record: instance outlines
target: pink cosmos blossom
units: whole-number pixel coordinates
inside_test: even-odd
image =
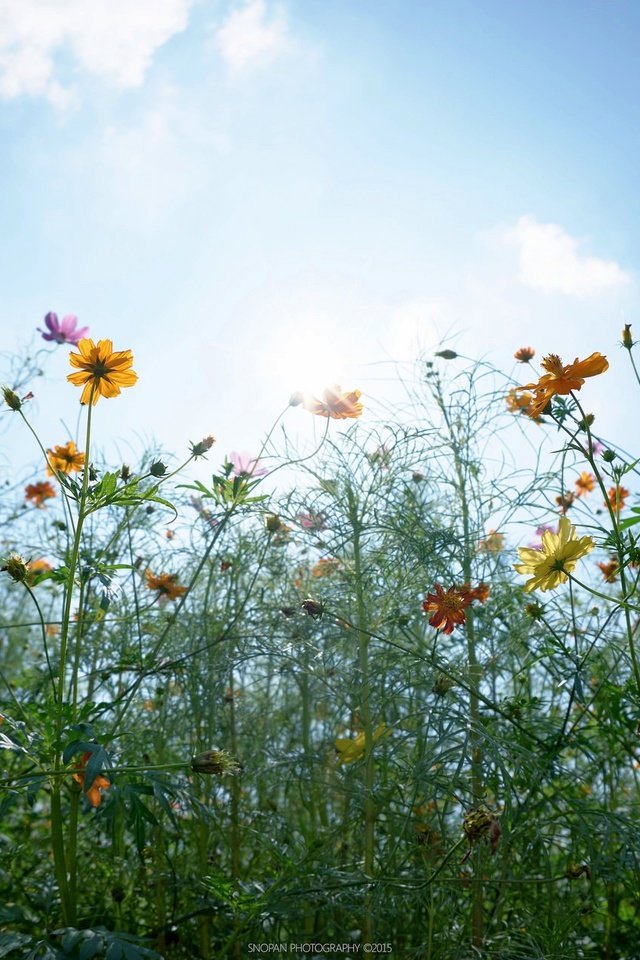
[[[592,455],[596,456],[602,453],[604,449],[603,444],[596,440],[592,440]]]
[[[48,312],[43,319],[48,330],[48,332],[38,329],[42,334],[43,339],[47,341],[54,341],[59,344],[67,343],[73,345],[77,345],[80,340],[88,334],[89,330],[88,326],[76,329],[78,320],[76,315],[65,315],[60,322],[55,312]]]
[[[325,519],[322,514],[318,514],[311,512],[306,513],[301,513],[297,514],[296,519],[302,528],[305,529],[318,532],[326,529]]]
[[[246,451],[240,452],[232,451],[229,455],[229,461],[232,465],[232,475],[236,477],[253,477],[264,476],[269,472],[264,468],[258,468],[259,459],[253,457]]]
[[[542,545],[542,535],[546,532],[557,533],[557,528],[549,525],[542,525],[537,527],[536,532],[537,539],[528,544],[528,547],[532,549],[540,549]]]

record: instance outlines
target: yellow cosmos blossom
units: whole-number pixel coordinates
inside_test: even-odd
[[[132,350],[114,352],[112,341],[108,339],[98,341],[97,346],[92,339],[84,338],[78,342],[79,354],[71,353],[69,358],[72,366],[78,368],[77,372],[68,375],[67,380],[77,386],[83,386],[80,403],[85,404],[91,402],[94,406],[101,395],[107,398],[118,396],[122,387],[132,387],[137,381],[137,375],[131,368],[133,361]]]
[[[360,731],[355,738],[336,738],[335,743],[335,748],[338,754],[338,763],[342,764],[354,762],[363,758],[365,751],[365,731]],[[384,736],[388,734],[385,723],[380,723],[372,734],[372,743],[375,744]]]
[[[83,469],[85,461],[85,453],[78,451],[73,441],[69,441],[64,445],[58,445],[46,451],[48,456],[47,473],[52,476],[55,473],[63,473],[68,475],[74,472],[79,472]]]
[[[532,418],[538,417],[543,411],[550,399],[557,395],[567,395],[574,391],[580,390],[586,378],[598,375],[606,371],[609,365],[607,359],[600,352],[595,352],[582,361],[576,358],[573,363],[564,365],[560,357],[553,354],[546,356],[541,362],[542,367],[548,372],[535,383],[530,383],[516,389],[522,391],[533,391],[534,401],[526,411]]]
[[[537,589],[545,591],[554,589],[568,579],[568,575],[574,568],[578,560],[594,549],[594,542],[588,535],[577,539],[575,527],[565,515],[560,520],[557,534],[546,530],[542,535],[542,545],[541,549],[529,548],[518,548],[521,563],[513,565],[518,573],[533,575],[526,583],[523,588],[527,593]]]

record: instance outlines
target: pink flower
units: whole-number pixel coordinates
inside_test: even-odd
[[[296,519],[302,528],[305,529],[318,532],[326,529],[325,519],[322,514],[318,514],[311,512],[306,513],[301,513],[297,514]]]
[[[557,528],[549,525],[542,525],[537,527],[536,532],[537,539],[528,544],[528,547],[532,549],[540,549],[542,542],[542,535],[546,532],[557,533]]]
[[[54,341],[59,344],[69,343],[67,344],[77,345],[79,341],[85,337],[89,331],[89,327],[83,327],[76,330],[77,322],[77,316],[71,314],[64,316],[60,322],[55,312],[50,312],[45,315],[44,320],[48,332],[42,331],[41,328],[37,328],[42,334],[43,339],[47,341]]]
[[[596,456],[602,453],[604,449],[603,444],[596,440],[592,440],[592,455]]]
[[[252,457],[247,451],[240,452],[232,451],[229,455],[229,461],[232,465],[232,475],[236,477],[254,477],[263,476],[268,473],[267,469],[257,467],[260,459]]]

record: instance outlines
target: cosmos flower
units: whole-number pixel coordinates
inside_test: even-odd
[[[589,472],[583,471],[575,481],[576,495],[578,497],[586,495],[594,490],[596,481],[594,475]]]
[[[146,585],[150,590],[157,591],[161,600],[175,600],[184,595],[187,591],[187,587],[179,585],[177,582],[178,578],[177,574],[170,574],[166,573],[155,575],[149,570],[146,570],[145,575]]]
[[[50,342],[55,342],[59,344],[66,344],[78,345],[79,341],[86,336],[90,329],[87,326],[77,329],[77,316],[72,314],[66,315],[60,321],[56,312],[48,312],[43,319],[48,331],[42,331],[41,328],[37,328],[42,334],[43,339]]]
[[[360,731],[355,738],[336,738],[335,743],[335,748],[338,754],[338,764],[345,764],[354,762],[363,758],[365,751],[365,731]],[[372,734],[372,744],[375,745],[383,736],[388,735],[385,723],[380,723]]]
[[[264,468],[258,467],[259,459],[253,457],[246,451],[239,452],[233,451],[229,454],[228,460],[232,465],[232,475],[236,477],[257,477],[267,475],[268,470]]]
[[[92,783],[87,788],[85,784],[85,768],[91,756],[91,752],[85,752],[82,758],[82,767],[73,773],[73,780],[82,786],[85,794],[92,807],[96,808],[100,805],[102,798],[101,791],[109,788],[111,784],[109,780],[100,774],[96,776]]]
[[[516,571],[522,574],[532,574],[531,578],[524,584],[524,590],[528,593],[536,589],[545,591],[554,589],[568,579],[568,575],[575,567],[577,561],[594,549],[594,542],[590,537],[584,536],[578,539],[575,527],[565,515],[560,520],[557,534],[547,531],[542,534],[542,545],[539,550],[526,547],[517,549],[522,562],[514,565]]]
[[[433,614],[429,620],[429,624],[437,629],[443,629],[444,634],[451,634],[456,625],[463,625],[466,620],[466,609],[475,600],[484,604],[489,594],[489,586],[482,582],[478,587],[471,589],[467,583],[461,587],[452,586],[445,592],[442,586],[436,584],[434,588],[435,592],[427,595],[422,605],[424,611]]]
[[[292,396],[290,404],[295,406],[300,404],[309,412],[315,415],[333,419],[354,419],[360,417],[363,411],[363,405],[358,401],[362,393],[358,390],[343,392],[340,386],[334,384],[323,391],[321,399],[297,393]]]
[[[29,561],[28,566],[28,570],[32,577],[44,573],[48,572],[52,569],[52,565],[44,558],[40,558],[35,560]]]
[[[321,514],[317,514],[310,511],[306,513],[300,513],[296,515],[296,520],[303,529],[309,530],[315,532],[319,532],[326,529],[325,517]]]
[[[538,420],[538,417],[533,417],[531,412],[534,401],[533,393],[528,392],[524,392],[518,395],[515,388],[509,390],[507,395],[505,401],[510,412],[518,414],[523,414],[531,417],[535,420]]]
[[[502,551],[504,547],[504,535],[491,528],[488,532],[486,537],[479,542],[478,547],[479,552],[498,553]]]
[[[528,363],[535,355],[535,351],[532,347],[528,346],[520,348],[515,352],[514,357],[516,360],[522,363]]]
[[[108,339],[98,341],[97,345],[90,339],[81,339],[78,343],[79,353],[71,353],[69,358],[72,366],[78,368],[78,372],[67,375],[67,380],[77,386],[83,386],[80,402],[85,405],[91,401],[94,406],[100,397],[111,398],[119,395],[122,387],[132,387],[137,381],[137,375],[131,368],[133,360],[132,350],[114,352],[112,341]]]
[[[85,461],[85,454],[77,450],[74,441],[69,441],[64,445],[57,445],[53,449],[46,450],[48,458],[47,472],[50,476],[56,473],[62,473],[68,475],[74,472],[79,472],[83,469]]]
[[[619,572],[619,563],[617,557],[613,556],[608,562],[600,562],[597,564],[603,575],[604,581],[611,583],[615,581]]]
[[[567,395],[574,391],[580,390],[586,378],[598,375],[606,371],[609,365],[607,359],[600,352],[595,352],[582,361],[577,359],[571,364],[563,365],[561,358],[553,354],[549,355],[542,360],[541,364],[547,373],[540,378],[537,383],[526,384],[516,389],[526,391],[533,391],[534,401],[529,412],[530,417],[538,417],[554,395]]]
[[[619,512],[626,507],[626,499],[629,495],[629,490],[622,486],[616,486],[609,489],[607,493],[608,501],[609,504],[614,511]]]
[[[334,557],[325,557],[318,560],[311,569],[311,576],[315,578],[324,578],[340,570],[341,564],[339,559]]]
[[[42,481],[32,484],[28,484],[25,488],[25,499],[35,507],[42,508],[45,501],[56,496],[56,491],[52,484],[48,481]]]

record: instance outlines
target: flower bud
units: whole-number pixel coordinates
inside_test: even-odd
[[[203,775],[214,775],[221,776],[226,774],[233,775],[240,771],[240,766],[239,762],[227,752],[222,750],[209,750],[203,752],[192,758],[190,766],[193,772]]]
[[[0,569],[4,572],[7,572],[12,579],[16,582],[24,583],[28,583],[30,579],[30,575],[28,566],[24,559],[19,555],[14,553],[9,555],[4,564]]]
[[[268,514],[265,519],[265,524],[266,528],[269,533],[276,533],[281,530],[284,526],[279,516],[272,514]]]
[[[323,607],[321,603],[310,598],[306,598],[300,605],[303,611],[314,620],[321,619],[323,612]]]
[[[8,406],[15,412],[20,411],[22,404],[22,402],[16,393],[7,387],[3,387],[2,391],[4,399]]]
[[[123,463],[121,469],[120,474],[120,478],[124,483],[130,478],[131,474],[129,465]]]
[[[151,476],[158,478],[163,477],[167,471],[167,466],[161,461],[159,460],[152,463],[149,469]]]
[[[634,343],[631,332],[631,325],[626,323],[622,331],[621,338],[622,346],[629,350],[633,349]]]
[[[298,391],[290,395],[289,404],[291,406],[296,406],[301,405],[304,401],[304,396],[302,392]]]
[[[193,457],[203,457],[211,448],[215,442],[215,437],[210,435],[196,443],[191,443],[191,452]]]
[[[455,681],[449,676],[443,673],[438,673],[435,678],[432,689],[434,694],[438,696],[443,696],[455,685]]]
[[[602,458],[605,462],[610,463],[616,458],[616,452],[609,448],[604,450],[602,454]]]
[[[444,349],[446,350],[439,351],[434,354],[437,357],[447,360],[452,360],[458,357],[458,355],[455,351],[448,349]]]

